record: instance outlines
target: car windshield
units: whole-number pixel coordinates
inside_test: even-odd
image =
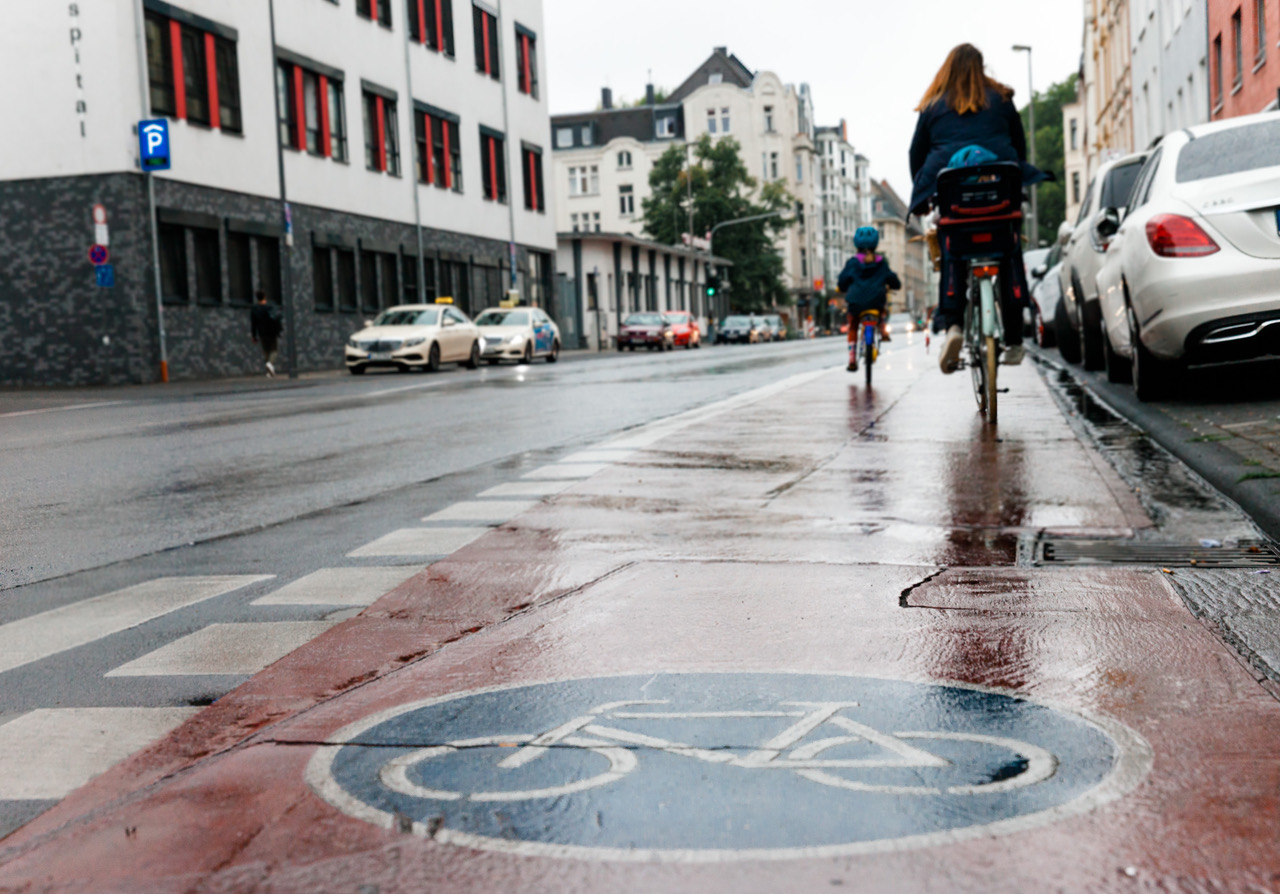
[[[437,309],[418,310],[400,309],[394,309],[383,312],[374,321],[373,326],[430,326],[438,324],[439,313]]]
[[[1127,208],[1130,203],[1130,197],[1134,186],[1142,167],[1142,161],[1135,162],[1115,167],[1106,178],[1103,187],[1101,198],[1101,208]]]
[[[1280,121],[1273,120],[1209,134],[1198,138],[1185,145],[1178,156],[1176,182],[1181,183],[1245,172],[1268,167],[1280,166]]]
[[[726,318],[723,325],[726,326],[745,326],[749,325],[751,321],[747,317],[741,316],[731,316]]]
[[[529,326],[529,316],[528,311],[503,309],[489,309],[482,313],[476,320],[476,324],[480,326]]]
[[[624,321],[624,325],[631,326],[659,326],[663,325],[663,318],[658,314],[652,312],[647,314],[634,314],[630,316]]]
[[[673,323],[685,323],[688,319],[688,313],[666,313],[662,315],[666,321]]]

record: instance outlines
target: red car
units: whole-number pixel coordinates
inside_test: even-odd
[[[687,349],[694,348],[700,348],[702,338],[699,325],[688,311],[671,311],[663,313],[664,321],[670,326],[673,336],[674,346],[682,346]]]
[[[674,350],[675,344],[671,328],[661,314],[653,312],[633,313],[624,320],[620,326],[617,338],[617,350],[629,349],[633,351],[638,347],[661,351]]]

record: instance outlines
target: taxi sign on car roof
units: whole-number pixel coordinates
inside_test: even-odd
[[[439,297],[435,299],[435,304],[453,304],[454,302],[452,297]]]

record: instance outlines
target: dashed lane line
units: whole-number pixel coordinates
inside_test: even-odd
[[[392,566],[388,567],[345,567],[320,569],[301,578],[254,601],[252,605],[259,606],[304,605],[366,607],[423,570],[425,566]]]
[[[104,408],[114,406],[118,406],[130,403],[129,401],[101,401],[56,407],[52,407],[0,413],[0,418],[13,418],[62,412]]]
[[[539,505],[539,501],[527,500],[522,501],[510,500],[478,500],[459,502],[436,512],[424,518],[424,522],[448,521],[455,522],[484,522],[494,524],[500,524]]]
[[[7,671],[95,641],[142,624],[182,608],[270,579],[274,575],[229,575],[223,576],[173,577],[160,578],[5,624],[0,627],[0,672]]]
[[[407,528],[394,531],[347,554],[350,558],[383,557],[445,557],[467,545],[484,534],[488,529],[484,527],[448,528]]]
[[[480,493],[477,497],[484,498],[537,497],[548,497],[556,495],[575,485],[579,481],[572,479],[562,480],[526,481],[511,482],[493,487]]]
[[[559,463],[554,465],[544,466],[529,472],[522,476],[525,480],[568,480],[589,478],[610,467],[610,463]]]
[[[104,676],[112,677],[227,675],[248,676],[257,673],[330,629],[336,621],[273,621],[275,622],[214,623],[114,669]]]

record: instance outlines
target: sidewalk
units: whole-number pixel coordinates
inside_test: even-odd
[[[1123,538],[1152,523],[1108,463],[1074,436],[1030,363],[1007,372],[998,438],[975,417],[967,377],[939,378],[931,358],[909,351],[887,355],[869,395],[842,371],[809,376],[621,436],[540,475],[582,481],[451,555],[199,714],[167,740],[102,776],[0,844],[0,891],[764,891],[826,889],[1002,891],[1269,887],[1280,868],[1280,707],[1229,649],[1189,613],[1158,568],[1030,568],[1020,548],[1038,533]]]

